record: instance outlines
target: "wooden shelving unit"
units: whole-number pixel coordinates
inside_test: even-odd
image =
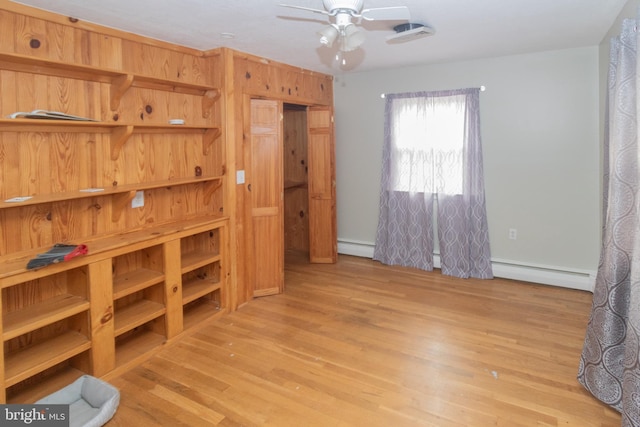
[[[81,372],[92,364],[88,360],[101,359],[102,363],[108,355],[95,353],[95,347],[113,347],[113,359],[107,364],[111,369],[132,363],[169,339],[167,330],[175,330],[177,324],[182,325],[184,312],[188,314],[180,329],[191,327],[204,320],[225,312],[225,278],[227,273],[222,266],[227,244],[227,218],[195,218],[182,224],[159,226],[157,234],[142,230],[107,239],[96,240],[88,245],[95,249],[87,255],[65,263],[56,264],[48,275],[46,268],[32,272],[22,268],[4,272],[6,279],[10,278],[16,283],[4,287],[4,293],[18,293],[21,286],[38,289],[40,280],[45,288],[62,288],[62,293],[12,311],[2,312],[2,334],[5,344],[50,327],[55,331],[36,335],[48,337],[21,349],[7,351],[4,355],[4,388],[9,388],[54,366],[82,354],[85,360],[75,369]],[[105,313],[99,320],[102,330],[111,325],[111,332],[100,342],[91,336],[88,318],[90,312]],[[180,259],[187,261],[178,263],[176,272],[163,261],[172,254],[166,252],[173,246],[180,248]],[[112,277],[91,273],[93,267],[107,260],[112,267],[106,271],[115,271]],[[176,284],[167,281],[167,277],[179,277],[179,301],[166,297],[175,293]],[[88,287],[101,289],[106,295],[101,298],[88,298]],[[199,301],[202,308],[183,311],[183,307]],[[86,277],[85,281],[61,285],[66,281]],[[115,242],[130,242],[123,246]],[[179,310],[172,309],[175,304],[180,306]]]
[[[16,39],[13,48],[0,41],[0,74],[4,84],[0,109],[0,219],[0,230],[28,232],[28,239],[5,236],[0,248],[0,334],[4,340],[0,358],[0,402],[24,403],[36,400],[85,373],[100,377],[133,364],[201,320],[227,311],[227,270],[228,220],[224,213],[225,150],[223,145],[221,108],[216,105],[222,93],[217,86],[199,81],[223,81],[214,70],[214,60],[197,54],[153,46],[154,55],[163,56],[162,69],[149,67],[145,61],[124,57],[150,48],[139,41],[129,41],[120,61],[112,57],[104,61],[122,70],[45,57],[30,44]],[[27,261],[57,243],[87,244],[88,254],[35,270],[26,270]],[[88,110],[96,121],[5,118],[13,113],[37,108],[80,115]],[[87,60],[102,50],[102,38],[77,28],[70,37],[81,37]],[[201,300],[207,302],[208,311],[200,310],[198,316],[184,321],[184,306]],[[130,202],[139,191],[144,191],[146,206],[135,211]],[[0,15],[0,27],[14,21],[9,12]],[[51,30],[45,37],[56,40],[59,32]],[[175,117],[185,120],[183,124],[172,124]]]

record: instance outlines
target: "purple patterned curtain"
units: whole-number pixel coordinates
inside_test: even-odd
[[[479,88],[446,91],[393,94],[387,95],[385,109],[385,133],[379,219],[373,259],[392,265],[401,265],[427,270],[433,270],[434,221],[437,225],[442,274],[459,277],[493,278],[492,273],[485,202],[479,117]]]
[[[612,39],[608,79],[608,94],[606,107],[604,153],[604,214],[603,241],[590,318],[587,328],[577,379],[597,398],[621,412],[623,427],[640,426],[640,242],[638,210],[638,191],[639,187],[638,164],[638,122],[637,63],[637,20],[624,20],[621,36]]]

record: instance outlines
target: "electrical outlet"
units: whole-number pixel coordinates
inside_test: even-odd
[[[512,228],[508,230],[508,238],[511,240],[516,240],[517,238],[517,229]]]
[[[131,202],[131,206],[132,208],[136,208],[143,207],[144,205],[144,192],[142,191],[137,191],[135,196],[134,197]]]

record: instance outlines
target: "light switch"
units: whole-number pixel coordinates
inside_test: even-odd
[[[243,170],[240,170],[236,171],[236,180],[237,184],[244,184],[245,182],[245,171]]]

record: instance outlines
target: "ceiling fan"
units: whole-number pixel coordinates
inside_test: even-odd
[[[365,41],[365,36],[362,30],[358,29],[353,21],[358,23],[362,20],[371,21],[377,20],[406,21],[410,21],[410,14],[408,8],[404,6],[385,7],[364,9],[364,0],[323,0],[324,10],[285,4],[279,4],[281,6],[309,11],[326,15],[335,19],[328,26],[319,31],[321,45],[331,48],[337,40],[339,50],[343,52],[348,52],[356,49]]]

